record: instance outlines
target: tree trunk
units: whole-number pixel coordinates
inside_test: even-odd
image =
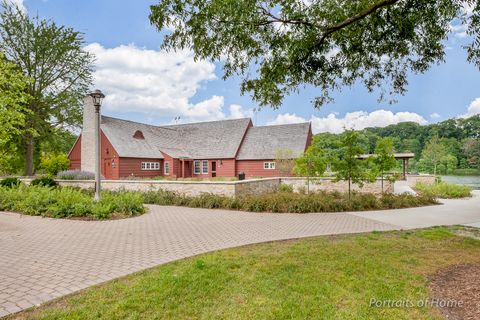
[[[350,201],[351,198],[351,180],[349,177],[348,182],[348,197]]]
[[[384,173],[382,170],[381,177],[381,192],[384,193]]]
[[[310,178],[311,177],[307,176],[307,196],[310,192]]]
[[[26,156],[25,171],[25,175],[28,176],[33,176],[34,172],[34,164],[33,166],[34,158],[34,138],[31,134],[27,134],[26,137]]]

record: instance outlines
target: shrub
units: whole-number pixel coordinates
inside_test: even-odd
[[[144,213],[145,209],[143,205],[143,197],[140,193],[126,192],[104,192],[104,196],[101,201],[95,202],[89,193],[70,188],[56,188],[41,186],[28,186],[21,185],[17,188],[12,188],[0,187],[0,210],[19,212],[30,215],[38,215],[58,218],[81,217],[90,217],[98,219],[105,219],[110,218],[114,214],[122,216],[135,216]]]
[[[95,174],[90,172],[77,170],[68,170],[60,172],[57,174],[57,178],[63,180],[94,180],[95,178]]]
[[[42,176],[31,181],[31,185],[34,186],[41,186],[52,187],[56,187],[57,185],[57,183],[52,177],[48,176]]]
[[[22,183],[21,182],[18,178],[12,177],[8,177],[10,178],[6,178],[0,181],[0,186],[5,187],[11,188],[14,187],[18,186]]]
[[[415,189],[421,194],[433,197],[440,198],[458,198],[471,197],[471,190],[468,186],[462,185],[452,184],[444,182],[430,184],[420,183],[420,182],[415,185]]]
[[[321,191],[316,193],[307,194],[302,194],[287,192],[282,192],[256,195],[234,198],[209,194],[204,194],[194,197],[184,196],[170,191],[161,190],[147,192],[143,194],[144,203],[163,205],[172,205],[205,208],[217,208],[241,210],[257,212],[305,213],[314,212],[335,212],[368,210],[391,209],[437,204],[436,200],[432,197],[427,195],[414,196],[410,195],[401,195],[385,194],[378,197],[372,194],[353,193],[349,201],[347,193]]]
[[[66,170],[69,168],[70,162],[66,154],[49,154],[47,155],[42,156],[41,160],[40,167],[44,172],[52,176],[56,176],[60,171]]]
[[[286,184],[282,183],[283,184],[280,184],[279,188],[279,192],[292,193],[293,191],[293,186],[291,185]]]

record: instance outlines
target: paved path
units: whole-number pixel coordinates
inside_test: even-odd
[[[480,198],[477,193],[474,199],[450,201],[443,206],[392,211],[364,213],[306,214],[267,214],[230,211],[151,206],[150,213],[131,219],[101,222],[62,220],[26,216],[10,213],[0,213],[0,317],[93,285],[160,264],[205,252],[259,242],[332,234],[367,232],[375,230],[391,230],[416,226],[412,221],[419,219],[423,222],[418,225],[425,226],[445,223],[446,216],[459,216],[458,222],[451,219],[446,222],[458,223],[471,223],[480,222]]]

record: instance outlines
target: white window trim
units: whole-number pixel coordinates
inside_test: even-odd
[[[164,175],[168,176],[169,174],[170,176],[170,162],[168,161],[164,161]]]
[[[263,166],[264,170],[274,170],[275,168],[275,162],[264,162]]]
[[[155,171],[160,170],[160,162],[141,162],[141,170],[144,171]]]
[[[200,160],[194,160],[194,174],[199,175],[197,174],[201,174],[201,165]],[[198,172],[197,169],[197,163],[198,165]]]
[[[208,160],[202,160],[201,166],[202,168],[202,174],[208,174],[209,170],[209,167]],[[204,170],[205,168],[204,164],[206,163],[206,171]]]

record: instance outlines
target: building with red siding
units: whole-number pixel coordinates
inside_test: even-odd
[[[159,177],[186,178],[235,177],[243,172],[247,178],[256,177],[271,177],[280,175],[275,162],[276,154],[279,149],[289,150],[293,158],[300,156],[311,144],[312,136],[310,123],[293,124],[269,126],[253,126],[250,118],[160,126],[149,125],[105,116],[101,116],[101,170],[106,179],[119,179],[129,177]],[[94,153],[94,108],[90,97],[85,97],[83,130],[69,153],[71,169],[75,169],[93,172],[95,164]]]

